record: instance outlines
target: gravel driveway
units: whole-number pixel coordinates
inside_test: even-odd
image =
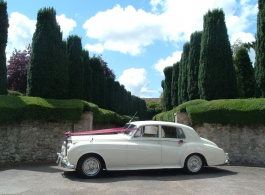
[[[54,164],[43,164],[41,165],[23,165],[10,167],[0,168],[0,194],[11,194],[32,195],[45,194],[68,195],[72,194],[115,195],[141,194],[154,195],[158,194],[169,195],[173,194],[188,195],[228,195],[232,194],[249,195],[265,195],[265,168],[232,166],[208,167],[199,175],[188,175],[179,169],[155,170],[133,171],[104,171],[102,176],[97,179],[81,179],[75,171],[69,170],[59,167]]]

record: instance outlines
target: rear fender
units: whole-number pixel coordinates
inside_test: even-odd
[[[181,166],[183,169],[185,165],[185,161],[187,157],[191,154],[198,153],[196,154],[201,154],[205,159],[203,148],[201,144],[193,144],[189,146],[188,146],[186,150],[182,153],[181,158]],[[205,163],[207,164],[206,158],[205,160],[206,161]]]

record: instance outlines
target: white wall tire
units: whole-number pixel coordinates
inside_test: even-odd
[[[101,157],[100,159],[97,155],[86,155],[82,157],[81,157],[78,163],[77,169],[76,169],[80,176],[84,178],[95,178],[99,176],[102,172],[103,168],[102,163]]]
[[[192,174],[196,174],[200,172],[203,168],[204,164],[203,160],[201,156],[197,154],[193,154],[189,156],[188,156],[185,161],[185,166],[184,168],[187,173]]]

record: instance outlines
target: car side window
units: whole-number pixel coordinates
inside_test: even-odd
[[[138,128],[137,132],[135,133],[134,137],[158,137],[158,126],[152,125],[145,125],[147,126],[142,126]]]
[[[181,139],[185,139],[185,135],[182,129],[178,127],[166,126],[161,126],[162,134],[162,138],[170,138]]]
[[[185,139],[186,137],[182,129],[181,128],[177,128],[177,138],[181,139]]]

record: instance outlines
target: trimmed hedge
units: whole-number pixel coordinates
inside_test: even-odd
[[[202,100],[201,99],[197,100],[194,100],[186,102],[176,107],[169,111],[163,112],[154,116],[153,119],[153,120],[160,121],[164,121],[175,122],[175,119],[174,114],[177,113],[182,112],[186,112],[186,108],[192,106],[196,106],[204,102],[208,102],[206,100]]]
[[[227,125],[227,124],[240,125],[254,125],[265,124],[265,99],[263,98],[256,99],[241,99],[219,100],[214,100],[210,101],[202,100],[195,100],[187,102],[176,107],[172,110],[167,112],[161,113],[152,118],[154,120],[158,120],[169,121],[174,122],[174,113],[187,112],[191,121],[191,125],[196,125],[206,123],[217,123]]]
[[[75,100],[77,99],[69,100],[63,100],[47,99],[36,97],[20,96],[4,95],[0,95],[0,123],[9,122],[19,121],[24,120],[41,120],[54,121],[63,120],[72,121],[76,121],[80,120],[83,111],[89,111],[93,112],[93,122],[96,124],[108,123],[112,123],[116,125],[123,125],[130,120],[131,117],[127,116],[122,116],[115,113],[111,111],[102,109],[96,105],[82,100]]]

